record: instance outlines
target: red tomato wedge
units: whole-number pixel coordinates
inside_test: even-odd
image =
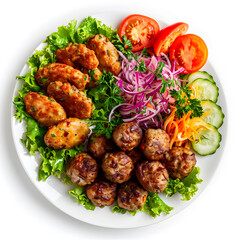
[[[180,36],[173,42],[173,43],[169,50],[169,56],[171,61],[175,60],[175,64],[176,68],[180,68],[181,67],[185,68],[185,72],[183,73],[190,73],[195,72],[202,68],[206,62],[208,57],[208,50],[206,45],[204,41],[199,36],[192,34],[188,34]]]
[[[141,15],[137,14],[133,14],[135,15],[130,15],[124,19],[120,26],[119,30],[119,34],[120,38],[124,35],[128,38],[127,39],[131,41],[133,49],[132,50],[133,52],[138,51],[144,48],[148,48],[152,46],[156,36],[160,29],[158,23],[153,19],[146,16]]]
[[[155,39],[153,47],[154,47],[154,51],[156,55],[156,56],[160,56],[161,52],[163,53],[167,53],[168,52],[170,47],[174,41],[177,37],[186,33],[188,29],[188,24],[182,22],[178,22],[167,27],[158,32],[158,33]]]

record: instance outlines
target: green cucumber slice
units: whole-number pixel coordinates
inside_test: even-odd
[[[209,80],[209,81],[214,83],[216,81],[214,81],[212,76],[208,73],[205,71],[196,71],[198,72],[191,73],[187,75],[186,76],[187,81],[188,79],[188,84],[186,85],[189,85],[195,80],[199,78],[205,79]]]
[[[218,98],[219,92],[219,90],[215,83],[214,83],[210,81],[205,79],[200,78],[195,80],[194,80],[191,85],[196,91],[197,93],[197,99],[202,100],[210,100],[214,102],[216,102]]]
[[[204,100],[202,101],[201,102],[202,108],[204,113],[208,111],[213,110],[213,111],[206,116],[202,118],[205,122],[214,126],[217,128],[219,128],[223,123],[224,115],[220,106],[210,100]]]
[[[218,148],[219,148],[222,136],[221,135],[218,131],[217,128],[211,125],[209,125],[210,127],[210,129],[206,129],[199,131],[199,135],[201,139],[201,144],[198,142],[192,142],[192,146],[195,152],[202,156],[209,155],[215,153]]]

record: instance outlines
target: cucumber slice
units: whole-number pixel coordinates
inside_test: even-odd
[[[217,128],[211,125],[209,125],[211,129],[205,129],[199,132],[199,135],[201,139],[201,144],[198,142],[192,142],[192,146],[195,152],[199,153],[198,154],[203,156],[208,155],[215,153],[218,148],[219,148],[222,136],[221,135],[218,131]]]
[[[205,71],[196,71],[198,72],[191,73],[185,76],[187,76],[186,78],[188,81],[188,85],[189,85],[195,80],[199,78],[205,79],[209,80],[209,81],[214,83],[216,81],[214,81],[212,76]]]
[[[210,100],[214,102],[216,102],[218,98],[219,92],[219,90],[215,83],[212,82],[208,80],[199,78],[199,79],[194,80],[191,85],[196,91],[197,93],[197,98],[200,100]]]
[[[208,111],[213,110],[213,111],[206,116],[202,118],[205,122],[210,124],[218,128],[223,124],[224,115],[220,106],[210,100],[202,100],[201,103],[203,110],[204,113]]]

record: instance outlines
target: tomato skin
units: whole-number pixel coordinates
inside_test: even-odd
[[[178,22],[167,27],[158,32],[158,33],[155,39],[153,47],[154,47],[154,51],[156,55],[156,56],[160,56],[161,52],[166,54],[169,50],[170,47],[174,41],[177,37],[186,33],[188,29],[188,24],[182,22]]]
[[[160,29],[159,24],[153,19],[143,15],[137,14],[132,14],[134,15],[130,15],[123,20],[120,26],[119,30],[119,34],[120,38],[124,35],[131,41],[133,49],[132,50],[133,52],[138,51],[144,48],[148,48],[152,46],[154,42],[156,36]]]
[[[184,74],[195,72],[201,69],[205,64],[207,60],[208,56],[208,50],[206,45],[202,38],[196,35],[192,34],[185,34],[187,35],[183,35],[176,38],[169,50],[169,56],[171,61],[175,60],[175,65],[178,70],[181,66],[185,69]]]

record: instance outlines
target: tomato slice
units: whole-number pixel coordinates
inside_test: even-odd
[[[206,45],[202,38],[196,35],[192,34],[188,34],[180,36],[173,42],[173,43],[169,50],[169,56],[171,61],[175,60],[175,65],[177,69],[181,67],[185,68],[185,72],[183,73],[190,73],[195,72],[202,68],[205,64],[207,60],[208,56],[208,50]]]
[[[155,39],[153,47],[154,47],[154,51],[156,55],[156,56],[160,56],[160,54],[161,52],[166,54],[169,50],[169,48],[177,37],[186,33],[188,29],[188,24],[182,22],[178,22],[167,27],[158,32],[158,33]]]
[[[148,48],[152,46],[156,36],[160,29],[158,23],[153,19],[146,16],[141,15],[137,14],[132,14],[134,15],[130,15],[124,19],[120,26],[119,30],[119,34],[120,38],[124,35],[128,38],[127,39],[131,41],[133,49],[132,50],[133,52],[138,51],[144,48],[144,47]]]

